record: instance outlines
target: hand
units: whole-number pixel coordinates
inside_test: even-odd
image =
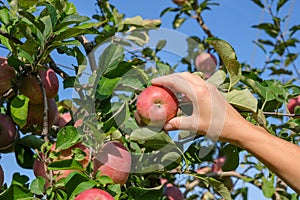
[[[193,110],[192,115],[175,117],[166,123],[164,129],[167,130],[188,130],[197,132],[197,133],[205,135],[214,140],[230,140],[226,134],[231,131],[229,129],[234,128],[233,123],[243,122],[246,120],[230,105],[229,105],[223,96],[215,86],[206,82],[197,75],[192,74],[188,72],[177,73],[153,79],[152,82],[153,85],[162,85],[182,94],[187,99],[192,102]]]

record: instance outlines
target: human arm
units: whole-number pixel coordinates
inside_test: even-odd
[[[189,116],[183,116],[175,117],[165,124],[165,130],[176,130],[180,129],[187,130],[196,131],[200,134],[206,135],[212,139],[230,143],[236,145],[252,154],[283,180],[298,193],[300,193],[300,147],[270,134],[266,130],[247,121],[229,104],[215,86],[208,83],[196,75],[186,72],[182,73],[177,73],[157,78],[152,80],[152,84],[166,86],[186,96],[191,102],[193,106],[193,113]]]

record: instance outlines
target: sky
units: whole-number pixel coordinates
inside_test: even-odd
[[[236,51],[239,62],[245,62],[249,63],[254,67],[260,67],[264,64],[265,56],[261,50],[257,46],[253,44],[253,40],[265,35],[256,29],[250,27],[254,25],[267,20],[267,14],[260,9],[253,3],[249,0],[238,1],[236,0],[228,0],[224,1],[217,1],[221,4],[212,8],[212,11],[205,11],[203,15],[204,20],[214,35],[230,43]],[[110,0],[111,4],[115,5],[120,13],[124,13],[126,17],[142,16],[145,19],[159,18],[161,11],[168,7],[175,7],[171,0]],[[28,176],[33,177],[32,171],[19,168],[15,162],[13,154],[1,154],[2,158],[0,162],[6,174],[5,178],[5,182],[9,184],[10,183],[12,174],[17,171]],[[181,28],[176,31],[188,35],[196,35],[201,38],[205,36],[203,31],[194,19],[188,19]],[[300,15],[298,11],[300,8],[300,1],[295,0],[291,0],[288,4],[284,6],[283,10],[291,13],[287,21],[288,25],[299,23]],[[91,17],[91,14],[94,14],[96,9],[94,0],[69,0],[74,3],[79,13]],[[162,18],[162,28],[172,29],[172,21],[174,17],[174,13],[167,13]],[[260,191],[251,187],[249,191],[249,199],[266,199]],[[67,64],[65,58],[58,57],[56,58],[58,64]],[[5,52],[0,51],[0,55],[5,57]],[[290,3],[294,3],[292,8]]]

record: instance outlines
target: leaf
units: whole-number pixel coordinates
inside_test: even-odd
[[[253,2],[257,5],[262,8],[264,8],[264,4],[260,1],[262,0],[252,0],[252,2]]]
[[[186,18],[185,17],[181,18],[179,14],[177,14],[174,19],[172,23],[174,29],[176,29],[180,28],[182,24],[186,21]]]
[[[23,146],[34,149],[38,149],[44,144],[44,140],[35,136],[36,135],[25,135],[25,136],[18,140],[17,143]]]
[[[257,112],[257,100],[251,93],[248,89],[243,89],[245,90],[233,90],[228,93],[225,94],[225,97],[228,102],[234,106],[245,111]]]
[[[32,181],[30,185],[30,191],[34,194],[39,195],[43,195],[44,191],[44,186],[46,182],[44,178],[42,177],[38,177]]]
[[[24,95],[17,95],[12,101],[10,105],[11,116],[14,122],[21,128],[23,128],[27,123],[28,110],[28,106],[29,98]]]
[[[102,77],[99,82],[99,84],[97,89],[96,98],[102,100],[106,99],[107,98],[112,95],[121,78],[117,77],[117,78],[110,79],[105,77]]]
[[[167,41],[165,40],[159,40],[156,46],[155,51],[158,52],[163,49],[166,45]]]
[[[78,143],[82,140],[82,136],[78,133],[76,128],[71,126],[67,126],[63,128],[58,132],[57,136],[56,149],[58,149],[62,150],[67,149]]]
[[[17,143],[14,148],[15,150],[15,157],[18,164],[20,166],[25,169],[32,169],[34,160],[34,156],[35,154],[31,149],[31,148],[21,145]]]
[[[82,22],[84,22],[90,20],[90,18],[86,16],[82,16],[77,13],[76,13],[69,15],[64,18],[61,22],[54,27],[54,30],[57,31],[64,28],[69,25],[74,24],[78,24]]]
[[[271,198],[275,192],[274,183],[274,174],[272,174],[272,177],[268,180],[267,178],[263,177],[262,178],[262,189],[263,193],[266,198]]]
[[[229,89],[239,82],[241,74],[241,66],[237,59],[235,51],[231,45],[225,41],[220,39],[214,38],[210,38],[206,39],[206,42],[213,46],[214,48],[218,53],[218,54],[220,57],[226,68],[228,73],[229,73],[230,83]]]
[[[215,72],[207,81],[208,83],[212,83],[211,84],[216,86],[217,87],[224,83],[226,79],[226,74],[223,70],[219,70]]]
[[[280,30],[276,25],[269,23],[262,23],[257,25],[251,26],[254,28],[260,29],[265,31],[268,35],[274,38],[276,38],[278,35],[280,31]]]
[[[228,189],[222,182],[210,177],[208,180],[209,183],[214,189],[215,190],[223,197],[223,199],[229,200],[233,199],[231,197],[231,195]]]
[[[83,167],[81,163],[73,159],[65,159],[67,160],[54,161],[49,164],[47,165],[49,166],[47,166],[49,170],[83,170]]]
[[[224,165],[222,166],[222,170],[225,171],[231,171],[236,169],[239,165],[239,155],[238,148],[236,146],[229,144],[228,144],[222,148],[221,151],[221,155],[226,157]]]
[[[121,77],[131,69],[132,69],[132,64],[131,62],[121,61],[118,63],[115,64],[117,65],[112,65],[108,67],[103,75],[104,76],[107,78],[112,78],[110,79],[114,78]]]
[[[133,187],[129,187],[126,191],[130,198],[128,199],[135,199],[152,200],[160,200],[163,192],[163,187],[161,186],[156,186],[158,187],[150,188]]]
[[[286,2],[287,4],[288,0],[279,0],[276,7],[276,11],[278,12],[282,6],[284,6]]]

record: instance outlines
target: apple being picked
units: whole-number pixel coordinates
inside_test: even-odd
[[[179,104],[176,96],[169,88],[161,86],[156,86],[152,85],[143,90],[140,94],[137,100],[136,107],[135,119],[138,125],[143,126],[163,127],[166,122],[173,118],[177,115],[178,107]]]
[[[88,189],[82,192],[76,197],[75,196],[75,200],[114,200],[114,198],[109,193],[105,191],[100,189],[92,188],[93,189]]]
[[[300,106],[300,95],[297,97],[293,98],[289,100],[287,107],[290,113],[293,114],[295,113],[295,108],[298,106]]]

